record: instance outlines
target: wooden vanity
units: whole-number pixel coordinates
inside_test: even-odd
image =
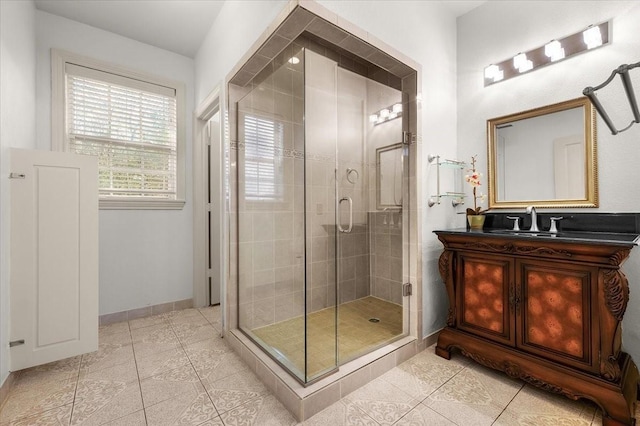
[[[446,286],[450,305],[446,326],[439,335],[435,353],[449,360],[453,348],[475,361],[541,388],[573,399],[584,398],[593,401],[603,410],[603,425],[633,425],[637,394],[638,370],[630,356],[621,350],[621,324],[629,298],[628,281],[619,268],[636,243],[637,235],[596,233],[562,233],[557,235],[480,231],[459,230],[435,231],[445,248],[439,260],[439,270]]]

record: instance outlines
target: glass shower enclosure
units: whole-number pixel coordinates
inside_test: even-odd
[[[237,104],[238,153],[237,158],[238,326],[243,332],[302,383],[307,384],[337,370],[340,365],[408,334],[408,299],[403,294],[403,285],[408,274],[407,233],[402,230],[408,218],[406,146],[402,144],[402,92],[339,66],[340,59],[319,48],[311,49],[303,39],[288,47],[246,86],[245,94]]]

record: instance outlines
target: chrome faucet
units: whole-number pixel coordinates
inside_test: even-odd
[[[526,208],[526,213],[531,215],[531,226],[529,230],[529,231],[534,232],[539,232],[539,229],[537,223],[537,214],[534,206],[529,206],[527,207]]]

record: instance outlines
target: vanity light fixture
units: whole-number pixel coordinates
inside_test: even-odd
[[[402,103],[397,103],[385,108],[384,108],[373,114],[369,115],[369,121],[375,125],[381,124],[399,117],[402,116]]]
[[[545,45],[529,50],[520,52],[512,58],[491,64],[484,69],[484,86],[486,87],[501,81],[507,80],[514,77],[550,64],[558,62],[580,53],[586,52],[609,43],[610,39],[611,23],[609,21],[594,25],[568,36],[552,40]]]

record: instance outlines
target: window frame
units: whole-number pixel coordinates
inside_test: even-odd
[[[170,88],[176,91],[176,155],[176,199],[151,199],[144,197],[119,197],[99,198],[99,209],[181,209],[185,206],[186,184],[186,104],[185,87],[183,83],[178,82],[91,58],[58,49],[51,49],[51,129],[52,151],[58,151],[69,152],[69,145],[66,133],[66,73],[65,68],[67,63],[94,69],[132,79]]]

